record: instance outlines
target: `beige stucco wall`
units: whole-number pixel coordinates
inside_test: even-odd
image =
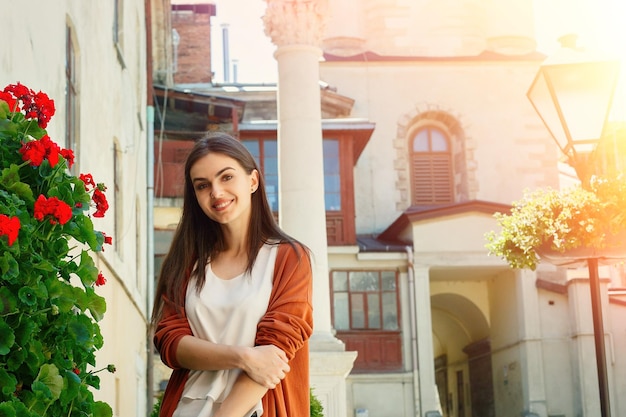
[[[356,220],[359,233],[380,233],[401,213],[395,205],[401,199],[396,188],[398,179],[396,155],[393,142],[398,136],[400,127],[409,124],[411,119],[426,110],[438,110],[448,113],[459,123],[466,148],[465,159],[473,176],[469,198],[504,203],[519,199],[527,187],[534,188],[548,184],[557,185],[557,150],[526,97],[526,93],[541,61],[483,61],[393,62],[364,62],[360,63],[322,62],[320,72],[322,80],[337,88],[337,92],[355,100],[352,116],[365,118],[376,124],[376,128],[355,169]],[[372,205],[370,195],[376,195],[378,204]]]
[[[80,152],[75,156],[80,173],[92,173],[95,181],[104,183],[108,188],[106,193],[110,207],[104,219],[94,219],[95,228],[120,241],[118,246],[105,246],[105,252],[96,255],[96,264],[107,279],[106,285],[96,288],[96,292],[105,297],[108,310],[100,324],[105,346],[97,354],[97,367],[114,364],[118,371],[114,374],[101,372],[101,389],[93,393],[96,398],[112,405],[115,416],[146,416],[146,385],[147,373],[146,342],[147,236],[146,209],[146,50],[144,0],[128,0],[123,2],[123,67],[114,47],[112,33],[114,10],[114,2],[86,2],[79,0],[53,1],[38,0],[25,2],[0,0],[0,38],[4,41],[0,53],[0,88],[18,81],[37,91],[43,91],[55,101],[56,113],[47,129],[50,137],[65,148],[65,53],[66,23],[73,27],[76,43],[79,100]],[[118,193],[115,192],[113,155],[116,143],[118,147]]]

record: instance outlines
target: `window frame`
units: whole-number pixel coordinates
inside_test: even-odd
[[[355,362],[353,370],[354,373],[401,371],[403,366],[401,328],[400,281],[399,271],[392,269],[373,270],[369,269],[346,269],[338,268],[329,270],[329,278],[331,305],[331,320],[337,336],[346,346],[346,350],[355,350],[359,353]],[[380,319],[380,326],[376,329],[366,324],[362,327],[353,327],[353,311],[351,307],[352,294],[374,294],[379,293],[378,300]],[[383,273],[393,272],[395,281],[395,303],[397,323],[395,329],[385,329],[384,322],[383,295],[393,292],[383,289],[382,280]],[[350,287],[350,273],[378,272],[379,282],[379,291],[352,291]],[[340,329],[335,327],[337,318],[335,308],[335,293],[348,293],[348,317],[349,329]],[[347,274],[347,291],[337,291],[334,287],[334,275],[338,272]],[[364,311],[363,316],[367,321],[369,317],[369,311]]]

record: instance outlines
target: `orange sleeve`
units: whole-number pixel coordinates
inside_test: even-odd
[[[274,273],[273,287],[267,311],[257,326],[256,345],[275,345],[285,352],[290,361],[312,334],[313,327],[312,310],[312,269],[308,256],[299,246],[297,251],[291,245],[283,243],[279,248]]]
[[[193,335],[192,331],[183,308],[176,308],[170,300],[163,296],[163,314],[161,320],[158,322],[154,337],[154,345],[159,352],[163,363],[173,369],[179,369],[181,367],[176,358],[176,353],[178,345],[183,336],[189,335]]]

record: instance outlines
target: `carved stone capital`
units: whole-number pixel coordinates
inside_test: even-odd
[[[266,0],[267,4],[266,12],[263,18],[265,34],[270,37],[272,41],[276,46],[298,45],[307,45],[321,47],[321,39],[323,35],[328,15],[328,0]]]

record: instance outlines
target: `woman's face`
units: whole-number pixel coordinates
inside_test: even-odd
[[[249,175],[237,160],[220,153],[210,153],[194,162],[190,170],[190,176],[198,203],[207,216],[222,225],[232,225],[236,223],[247,226],[249,222],[251,210],[251,196],[258,186],[258,172],[255,170]]]

